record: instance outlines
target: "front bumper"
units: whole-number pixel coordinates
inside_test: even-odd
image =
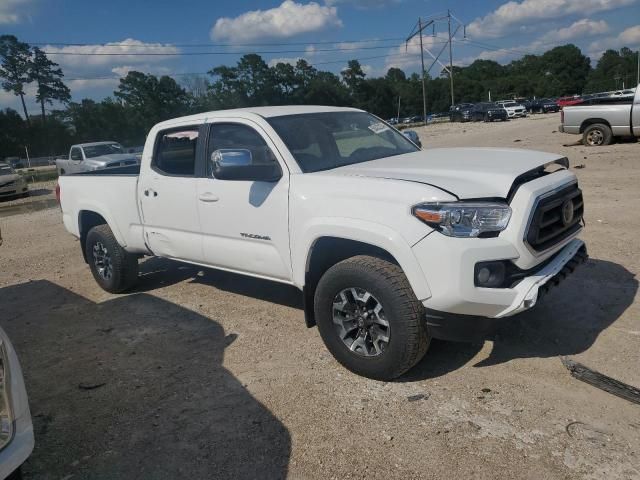
[[[16,195],[20,195],[26,192],[28,188],[26,183],[16,183],[12,185],[4,187],[0,187],[0,197],[7,197]]]
[[[557,286],[581,264],[587,261],[588,257],[585,243],[578,239],[574,239],[555,255],[544,267],[534,274],[526,277],[513,288],[500,290],[512,290],[515,294],[513,302],[496,315],[492,317],[450,313],[427,308],[426,319],[428,331],[432,337],[445,340],[463,341],[482,338],[493,332],[502,322],[500,320],[532,308],[551,289]]]

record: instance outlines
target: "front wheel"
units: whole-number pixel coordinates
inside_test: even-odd
[[[584,145],[591,146],[596,146],[609,145],[612,140],[612,132],[609,126],[604,124],[600,124],[596,123],[589,126],[584,130],[583,137],[583,141]]]
[[[321,336],[328,349],[339,363],[354,373],[377,380],[391,380],[403,374],[418,362],[426,352],[430,341],[427,331],[423,305],[418,301],[407,279],[399,266],[383,259],[367,256],[355,256],[338,263],[329,269],[321,278],[316,289],[314,305],[316,319]]]
[[[85,245],[85,254],[94,278],[101,288],[110,293],[121,293],[132,287],[136,283],[138,276],[138,258],[122,248],[117,241],[108,225],[104,224],[93,227],[88,233]]]

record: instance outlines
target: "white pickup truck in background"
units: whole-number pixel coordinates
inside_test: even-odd
[[[303,106],[295,107],[264,107],[204,113],[159,123],[149,132],[140,166],[107,169],[60,177],[59,192],[65,227],[80,240],[81,250],[99,286],[115,294],[135,286],[140,256],[164,257],[294,285],[303,291],[306,325],[317,325],[327,347],[339,362],[354,372],[374,379],[392,379],[404,373],[424,356],[431,338],[464,339],[486,331],[499,319],[532,308],[548,288],[555,286],[587,258],[585,244],[575,237],[581,232],[584,207],[580,190],[566,158],[548,153],[511,149],[458,148],[423,151],[388,124],[363,111],[346,108]]]
[[[79,144],[71,146],[68,158],[56,159],[56,165],[59,175],[83,172],[119,166],[135,165],[140,162],[134,153],[126,153],[123,148],[119,143],[111,141],[105,141],[103,142],[98,142]]]

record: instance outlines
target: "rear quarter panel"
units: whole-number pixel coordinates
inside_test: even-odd
[[[610,105],[576,106],[564,107],[564,128],[567,133],[581,133],[584,129],[585,122],[593,123],[593,119],[601,119],[611,127],[613,134],[617,136],[624,135],[630,135],[631,105],[619,105]]]
[[[59,180],[60,188],[60,199],[64,224],[67,230],[78,238],[80,234],[79,220],[81,212],[86,211],[95,212],[104,218],[120,244],[131,252],[144,253],[146,250],[137,201],[137,175],[88,175],[69,175],[61,176]]]

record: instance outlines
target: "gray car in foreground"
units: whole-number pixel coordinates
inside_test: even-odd
[[[103,141],[73,145],[70,149],[68,158],[56,160],[56,165],[59,175],[97,170],[111,167],[135,165],[140,163],[135,153],[127,153],[123,147],[119,143],[111,141]]]
[[[559,128],[561,132],[573,134],[583,134],[583,145],[592,146],[609,145],[615,137],[631,136],[640,137],[640,88],[637,88],[633,98],[628,97],[624,98],[593,99],[579,105],[569,106],[564,107],[561,114],[562,123]]]

